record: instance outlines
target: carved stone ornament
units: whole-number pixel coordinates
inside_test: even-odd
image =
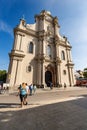
[[[46,16],[45,19],[48,20],[52,20],[52,18],[50,16]]]
[[[47,36],[47,42],[52,43],[53,43],[53,37],[49,36]]]

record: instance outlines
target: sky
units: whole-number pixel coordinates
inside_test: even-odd
[[[9,62],[9,55],[7,55],[11,52],[14,40],[14,35],[13,30],[19,23],[21,17],[24,16],[27,24],[33,24],[35,21],[34,17],[35,15],[40,13],[42,9],[43,10],[46,10],[51,12],[52,16],[57,16],[60,27],[60,35],[62,36],[66,36],[72,47],[72,58],[74,65],[74,70],[82,70],[85,68],[87,68],[87,34],[87,0],[45,0],[0,0],[0,70],[8,70]]]

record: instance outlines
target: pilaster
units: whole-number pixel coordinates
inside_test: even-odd
[[[37,72],[37,85],[40,86],[41,84],[41,61],[39,59],[38,61],[37,65],[38,63]]]
[[[16,50],[22,50],[22,43],[23,37],[26,35],[19,33],[15,33],[15,37],[13,49]]]
[[[61,61],[59,57],[56,59],[56,61],[57,73],[57,83],[60,84],[61,84]]]

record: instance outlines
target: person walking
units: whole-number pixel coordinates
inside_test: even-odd
[[[33,94],[35,94],[37,88],[35,84],[33,84]]]
[[[66,89],[66,83],[64,83],[64,89]]]
[[[25,83],[26,87],[27,94],[26,95],[26,104],[24,105],[27,105],[28,104],[27,99],[27,97],[29,93],[29,85],[28,87],[27,83]]]
[[[50,86],[50,89],[53,89],[53,83],[51,82],[49,82]]]
[[[23,85],[20,85],[18,89],[18,93],[20,98],[21,103],[21,107],[24,107],[22,106],[27,104],[27,93],[26,84],[24,83],[21,84]]]
[[[30,92],[30,96],[32,96],[33,85],[32,83],[29,87]]]

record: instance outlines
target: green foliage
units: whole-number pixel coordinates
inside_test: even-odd
[[[0,70],[0,81],[6,82],[7,73],[6,70]]]
[[[84,70],[83,74],[84,78],[87,78],[87,68],[84,68]]]
[[[83,75],[86,79],[87,77],[87,72],[84,72]]]
[[[84,70],[87,70],[87,68],[84,68]]]

